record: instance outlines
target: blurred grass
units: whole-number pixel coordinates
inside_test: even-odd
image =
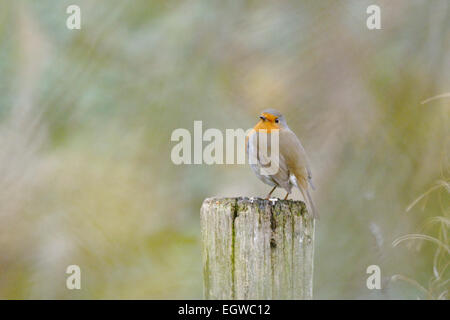
[[[421,233],[409,234],[396,238],[392,244],[395,247],[401,243],[406,241],[418,244],[415,249],[420,250],[423,242],[429,242],[435,246],[432,270],[430,279],[427,286],[423,286],[417,281],[407,276],[399,274],[392,277],[392,280],[402,280],[412,285],[428,299],[448,299],[450,284],[449,268],[450,264],[450,242],[448,238],[447,232],[450,226],[449,208],[449,201],[450,185],[448,181],[439,180],[436,184],[421,195],[410,204],[405,211],[409,211],[422,201],[424,203],[422,210],[424,209],[428,199],[432,194],[438,192],[440,197],[442,191],[446,197],[443,199],[439,197],[439,201],[442,211],[442,215],[428,218],[422,229]],[[431,231],[431,234],[424,233]]]
[[[417,289],[388,281],[395,274],[405,274],[423,284],[429,281],[436,247],[425,245],[417,252],[406,246],[391,247],[392,241],[400,236],[416,232],[428,218],[448,213],[448,203],[433,195],[427,203],[427,210],[405,214],[405,208],[435,181],[449,176],[449,98],[436,99],[422,106],[424,99],[450,91],[450,9],[447,1],[376,1],[382,8],[382,30],[367,31],[365,8],[374,1],[285,1],[277,2],[239,1],[61,1],[0,1],[0,188],[0,298],[202,298],[199,210],[202,199],[211,196],[261,196],[269,191],[253,175],[247,166],[174,166],[170,160],[170,133],[180,127],[192,130],[194,120],[203,120],[205,128],[249,128],[255,124],[259,112],[269,106],[283,111],[291,128],[298,134],[310,156],[317,187],[315,195],[322,217],[317,229],[315,287],[315,297],[348,299],[417,298]],[[68,264],[79,264],[82,271],[82,291],[70,291],[65,288],[65,270]],[[381,266],[384,290],[374,292],[366,289],[366,267],[372,263]],[[82,30],[72,31],[65,29],[66,6],[78,3],[82,10]]]

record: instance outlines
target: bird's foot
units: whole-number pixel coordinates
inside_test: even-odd
[[[273,188],[269,193],[265,199],[265,200],[269,200],[272,194],[277,187],[278,186],[274,186]]]

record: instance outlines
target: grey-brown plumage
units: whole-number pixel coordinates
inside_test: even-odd
[[[277,111],[269,108],[261,113],[260,120],[249,134],[247,142],[247,151],[250,159],[255,159],[254,163],[250,164],[252,169],[258,178],[268,185],[274,187],[267,197],[269,197],[276,187],[281,187],[287,191],[286,199],[295,185],[302,193],[303,197],[314,217],[318,219],[318,213],[310,193],[310,189],[315,189],[312,180],[312,176],[305,150],[294,132],[289,128],[283,115]],[[272,149],[276,149],[271,146],[271,135],[274,129],[279,135],[279,158],[270,156]],[[278,161],[278,172],[271,174],[265,174],[264,169],[274,162],[272,161]],[[267,133],[266,143],[260,139],[262,133]]]

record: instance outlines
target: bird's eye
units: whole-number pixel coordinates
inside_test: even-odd
[[[275,120],[276,123],[279,123],[279,119],[277,117]]]

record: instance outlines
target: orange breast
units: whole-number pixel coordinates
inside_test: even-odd
[[[266,130],[267,132],[271,132],[271,130],[278,130],[279,128],[279,127],[276,123],[269,121],[265,120],[267,121],[260,120],[255,126],[254,129],[255,131]]]

